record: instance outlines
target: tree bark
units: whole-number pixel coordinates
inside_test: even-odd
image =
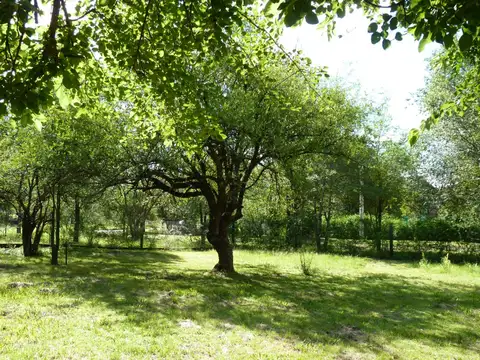
[[[216,271],[228,273],[234,273],[235,271],[233,261],[233,247],[228,241],[228,239],[224,240],[220,240],[214,245],[213,245],[218,255],[218,263],[215,265],[213,270]]]
[[[73,242],[75,243],[79,243],[80,233],[80,232],[81,212],[79,199],[75,196],[74,211],[74,225]]]
[[[54,265],[58,265],[58,258],[60,243],[60,217],[61,213],[60,202],[60,193],[58,189],[56,194],[55,209],[55,214],[54,219],[55,227],[54,225],[55,231],[55,242],[52,248],[52,259],[51,264]]]
[[[31,221],[30,217],[26,214],[24,214],[22,221],[22,238],[23,252],[25,257],[28,257],[36,255],[32,250],[32,238],[35,227],[35,226]]]
[[[377,217],[377,228],[376,249],[377,253],[381,253],[382,241],[382,221],[383,205],[383,201],[380,197],[378,200]]]
[[[38,254],[39,245],[40,243],[44,228],[45,224],[45,221],[42,217],[41,222],[41,223],[36,226],[35,230],[35,234],[33,238],[33,241],[31,250],[33,254]]]
[[[325,213],[326,225],[326,230],[324,240],[324,251],[327,252],[328,252],[329,235],[329,231],[331,218],[331,211],[330,209]]]
[[[207,235],[208,240],[216,251],[218,255],[218,263],[214,266],[213,270],[216,271],[228,273],[234,273],[235,271],[233,261],[233,247],[228,238],[228,232],[231,219],[221,215],[223,212],[216,212],[219,214],[210,215],[209,228]]]
[[[58,252],[55,246],[55,205],[53,205],[51,218],[50,223],[50,237],[51,257],[51,265],[58,265]]]
[[[321,253],[322,251],[321,235],[322,231],[322,203],[318,204],[316,198],[314,200],[314,211],[315,233],[315,237],[316,249],[317,253]]]

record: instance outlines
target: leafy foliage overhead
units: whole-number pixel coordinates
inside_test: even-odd
[[[157,93],[168,99],[174,98],[174,89],[189,78],[185,71],[193,57],[200,62],[205,54],[221,60],[235,25],[247,21],[253,0],[227,1],[223,0],[205,1],[146,0],[142,1],[80,0],[76,2],[75,11],[71,9],[72,2],[64,0],[39,1],[19,0],[5,0],[0,3],[0,44],[2,55],[0,59],[0,116],[10,113],[28,124],[41,109],[57,101],[64,105],[68,103],[67,90],[76,90],[84,86],[102,88],[106,80],[113,81],[124,96],[132,79],[120,70],[135,74],[135,79],[154,85]],[[461,1],[402,0],[398,1],[358,0],[334,1],[312,0],[271,0],[264,6],[265,13],[272,21],[261,28],[272,35],[279,30],[273,26],[273,14],[278,13],[286,26],[293,26],[304,19],[307,23],[325,25],[329,33],[333,33],[337,19],[356,9],[361,9],[372,21],[367,30],[371,35],[372,43],[381,43],[386,50],[394,40],[402,40],[403,34],[401,28],[406,29],[418,40],[420,50],[430,41],[435,41],[472,58],[478,55],[478,28],[480,16],[480,5],[476,0]]]

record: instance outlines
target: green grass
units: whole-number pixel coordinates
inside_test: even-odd
[[[70,257],[68,266],[50,267],[47,257],[25,260],[20,255],[20,249],[0,251],[0,359],[244,359],[480,359],[480,267],[469,265],[416,264],[327,255],[314,255],[312,265],[315,269],[313,276],[304,276],[300,269],[299,254],[236,251],[237,275],[227,277],[210,273],[217,256],[212,252],[121,251],[92,249],[77,249]]]

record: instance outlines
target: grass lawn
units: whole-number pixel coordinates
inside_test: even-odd
[[[24,260],[20,255],[20,250],[0,250],[0,359],[241,359],[245,358],[280,359],[480,359],[480,267],[469,265],[424,265],[327,255],[313,255],[314,276],[304,276],[299,268],[299,255],[242,251],[235,252],[238,275],[227,277],[210,273],[217,256],[212,252],[118,251],[113,250],[77,249],[71,254],[68,266],[50,267],[48,257]]]

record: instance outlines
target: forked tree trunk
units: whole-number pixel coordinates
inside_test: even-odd
[[[33,241],[31,250],[33,254],[38,254],[39,246],[43,232],[45,224],[45,221],[42,219],[40,224],[37,225],[35,230],[35,234],[33,238]]]

